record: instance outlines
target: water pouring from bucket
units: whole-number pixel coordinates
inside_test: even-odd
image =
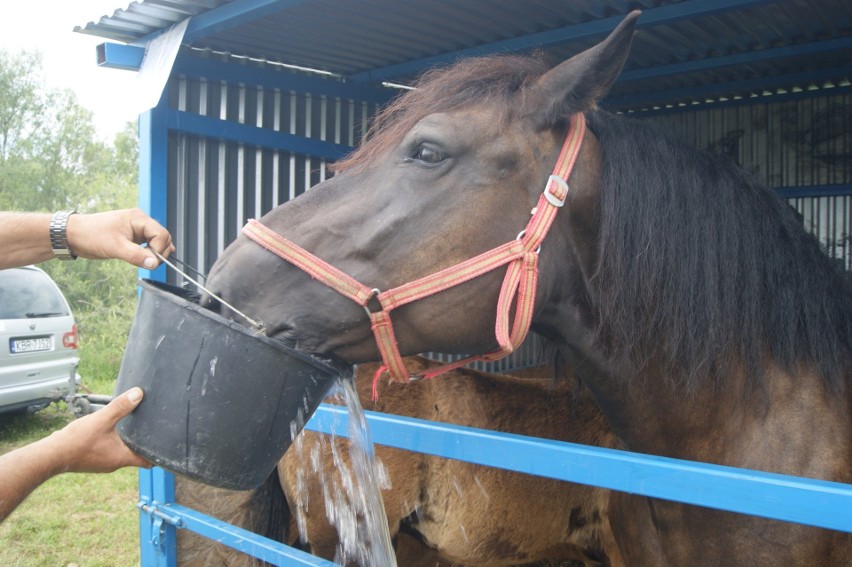
[[[334,557],[335,564],[348,565],[395,567],[397,562],[381,491],[391,488],[387,470],[376,454],[364,411],[352,380],[339,380],[328,396],[336,404],[346,406],[348,416],[344,435],[339,413],[335,414],[330,423],[330,434],[320,436],[320,444],[305,448],[303,435],[296,436],[291,450],[301,466],[294,471],[299,483],[313,474],[321,478],[322,501],[312,501],[310,488],[296,489],[291,509],[302,540],[305,544],[309,536],[306,512],[320,513],[323,508],[329,521],[336,529],[339,539]],[[332,454],[333,466],[320,456],[320,447],[324,453],[327,449]],[[343,443],[338,443],[338,437],[346,438]]]

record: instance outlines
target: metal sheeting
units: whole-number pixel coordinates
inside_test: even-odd
[[[546,342],[539,336],[534,333],[530,333],[522,344],[510,355],[502,359],[491,362],[475,361],[466,366],[483,372],[496,373],[504,373],[546,365],[554,363],[544,346]],[[430,352],[424,353],[425,357],[441,362],[448,363],[465,358],[469,355],[453,355]]]
[[[146,0],[130,2],[126,9],[116,9],[112,14],[101,17],[98,22],[89,22],[84,26],[77,26],[74,31],[98,36],[129,43],[153,33],[164,30],[185,19],[211,10],[228,3],[232,0]]]
[[[852,132],[848,129],[852,121],[852,93],[773,102],[768,98],[749,104],[708,106],[696,111],[685,111],[662,114],[650,113],[646,115],[692,145],[726,155],[757,175],[771,187],[780,188],[847,184],[852,182]]]
[[[803,224],[810,232],[816,236],[826,253],[837,261],[843,269],[852,272],[852,243],[850,237],[852,226],[852,197],[845,195],[826,197],[805,197],[788,199],[788,203],[801,215]]]
[[[259,217],[278,205],[302,193],[328,176],[327,162],[322,159],[233,142],[203,138],[176,132],[169,137],[169,224],[178,246],[177,256],[202,273],[206,273],[225,246],[234,240],[247,219]],[[329,99],[304,93],[256,88],[202,80],[176,79],[169,83],[169,106],[174,109],[289,133],[353,146],[358,143],[366,120],[376,109],[375,105],[351,100]]]
[[[650,113],[646,116],[693,145],[726,155],[782,194],[801,216],[804,227],[815,234],[828,254],[840,261],[845,269],[852,270],[852,243],[849,238],[852,227],[852,197],[846,194],[831,195],[832,187],[849,187],[852,183],[852,131],[848,128],[852,121],[852,95],[847,92],[835,95],[773,102],[763,99],[758,103],[703,108],[695,111],[682,111],[661,115]]]
[[[218,0],[146,0],[75,30],[121,41],[145,41],[190,14],[194,16],[187,31],[186,43],[194,47],[324,70],[357,81],[387,81],[405,83],[427,68],[452,62],[463,56],[544,49],[561,59],[575,54],[603,38],[632,8],[644,10],[625,72],[610,94],[614,104],[622,108],[760,93],[771,86],[790,88],[824,83],[849,86],[852,70],[852,4],[847,0],[734,0],[719,2],[704,0],[631,0],[530,0],[522,3],[511,0],[437,0],[415,3],[392,0],[244,0],[233,2]]]

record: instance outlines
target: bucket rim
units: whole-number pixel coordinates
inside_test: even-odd
[[[313,355],[290,347],[280,341],[245,326],[231,319],[222,316],[182,296],[179,292],[187,293],[186,289],[166,282],[145,278],[139,278],[137,282],[142,291],[142,295],[149,293],[162,298],[182,308],[192,311],[233,332],[237,332],[250,338],[259,340],[266,345],[279,351],[283,354],[292,357],[332,376],[340,376],[340,370],[331,363]]]

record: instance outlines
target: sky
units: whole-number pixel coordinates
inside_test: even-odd
[[[15,53],[24,50],[38,50],[42,52],[44,83],[51,88],[69,88],[75,93],[80,104],[94,113],[95,126],[99,136],[109,143],[128,121],[136,121],[137,113],[121,101],[135,86],[135,72],[101,68],[96,65],[96,46],[107,40],[73,31],[75,26],[83,27],[90,21],[97,22],[101,16],[110,15],[117,9],[126,9],[131,0],[44,0],[37,2],[22,0],[0,0],[0,49]]]

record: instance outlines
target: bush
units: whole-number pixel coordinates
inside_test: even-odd
[[[84,386],[94,393],[111,393],[117,376],[131,323],[135,311],[136,291],[136,268],[118,260],[103,261],[77,260],[72,262],[49,262],[42,265],[61,288],[71,306],[77,322],[80,363],[79,372],[82,377]]]

